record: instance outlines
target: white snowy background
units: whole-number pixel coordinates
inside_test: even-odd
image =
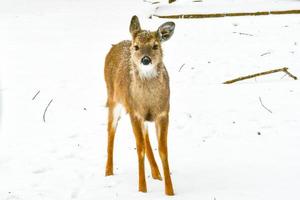
[[[239,76],[282,67],[289,67],[291,73],[300,77],[300,15],[286,15],[250,17],[235,17],[208,19],[171,20],[177,24],[172,38],[164,44],[164,58],[171,80],[171,106],[169,134],[169,151],[171,172],[176,196],[168,197],[164,195],[164,183],[151,179],[148,164],[146,169],[148,193],[138,193],[137,159],[134,138],[128,116],[124,116],[120,122],[115,141],[115,176],[104,177],[106,157],[106,125],[107,111],[105,107],[106,91],[103,74],[104,58],[111,45],[125,39],[130,39],[129,24],[132,15],[138,15],[143,28],[154,30],[166,20],[156,18],[148,19],[151,14],[201,13],[300,9],[300,0],[205,0],[198,2],[180,0],[171,6],[164,1],[155,5],[141,0],[104,1],[90,0],[0,0],[0,102],[1,106],[0,161],[0,200],[69,200],[152,199],[253,200],[300,199],[300,83],[281,73],[274,74],[225,86],[222,82]],[[153,127],[150,134],[157,162],[161,167]],[[45,106],[53,99],[46,114],[46,123],[42,122]],[[268,112],[260,103],[259,97],[262,102],[272,113]],[[38,91],[36,98],[31,100]]]

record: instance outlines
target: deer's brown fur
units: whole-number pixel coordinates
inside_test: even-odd
[[[105,61],[105,78],[108,96],[107,105],[109,110],[108,117],[108,145],[107,149],[108,155],[106,167],[106,175],[113,175],[113,149],[115,132],[119,118],[117,107],[121,104],[130,116],[134,134],[136,139],[139,169],[139,191],[147,192],[145,177],[144,166],[145,153],[150,163],[153,178],[161,180],[161,176],[154,157],[150,143],[147,127],[143,123],[147,121],[155,122],[160,156],[162,161],[165,181],[165,191],[167,195],[174,195],[168,164],[167,141],[169,105],[169,79],[167,71],[162,60],[162,53],[161,42],[165,41],[171,37],[173,33],[175,25],[173,22],[168,22],[159,27],[158,31],[152,32],[141,30],[138,18],[133,15],[130,26],[130,30],[132,37],[132,41],[123,41],[113,46],[107,55]],[[143,65],[141,61],[146,56],[151,59],[151,64]]]

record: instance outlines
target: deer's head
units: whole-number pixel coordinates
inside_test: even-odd
[[[166,41],[172,37],[175,28],[175,24],[172,22],[167,22],[161,25],[157,30],[152,32],[146,30],[142,30],[137,16],[133,16],[131,20],[130,27],[130,32],[132,36],[131,54],[131,58],[133,62],[138,69],[141,75],[145,77],[145,78],[149,78],[155,76],[157,72],[156,71],[156,66],[160,63],[162,63],[162,50],[161,43]]]

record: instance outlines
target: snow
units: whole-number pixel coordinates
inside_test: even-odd
[[[166,3],[152,4],[141,1],[66,1],[11,0],[0,2],[0,48],[1,82],[0,87],[1,109],[0,158],[0,199],[8,200],[99,199],[170,199],[164,193],[164,182],[152,180],[148,162],[146,170],[148,193],[138,193],[137,159],[134,138],[127,115],[120,120],[115,142],[114,167],[116,175],[105,178],[106,146],[107,139],[106,126],[107,111],[105,107],[106,91],[103,75],[104,58],[111,45],[125,39],[130,39],[129,24],[132,15],[138,14],[143,28],[154,30],[167,20],[155,18],[149,19],[149,15],[156,13],[155,8],[161,6],[169,12],[173,7],[166,7]],[[300,171],[300,83],[281,73],[275,74],[226,85],[221,82],[241,76],[282,67],[289,67],[290,72],[299,77],[300,39],[300,15],[282,15],[280,16],[238,17],[212,19],[174,20],[176,26],[174,36],[163,45],[164,59],[171,79],[171,106],[169,134],[169,151],[171,172],[176,195],[171,199],[228,199],[232,200],[299,199]],[[257,9],[250,1],[211,1],[200,2],[204,12],[229,10],[234,8],[222,5],[235,4],[238,11]],[[299,1],[285,0],[272,0],[260,4],[261,8],[271,7],[276,2],[286,8],[298,8]],[[149,125],[150,136],[157,161],[161,169],[153,125]],[[174,6],[181,7],[189,6],[190,2],[178,1]],[[43,112],[52,98],[53,100],[49,107],[43,123]],[[259,97],[262,102],[272,113],[268,112],[260,103]],[[36,98],[31,100],[38,91]]]

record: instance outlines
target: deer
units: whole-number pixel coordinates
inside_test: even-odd
[[[107,91],[108,122],[107,129],[108,133],[107,158],[105,176],[113,175],[113,151],[115,134],[122,110],[129,115],[136,142],[136,147],[138,159],[138,191],[143,192],[147,192],[145,176],[144,162],[145,154],[148,159],[151,169],[152,179],[163,180],[154,157],[148,133],[147,122],[154,122],[157,136],[159,155],[162,162],[166,195],[174,195],[168,160],[167,138],[169,121],[170,97],[169,76],[163,61],[162,43],[170,39],[174,32],[175,27],[175,23],[171,22],[164,23],[155,31],[142,30],[137,16],[132,16],[129,29],[133,40],[124,40],[112,46],[105,58],[105,62],[104,73]]]

